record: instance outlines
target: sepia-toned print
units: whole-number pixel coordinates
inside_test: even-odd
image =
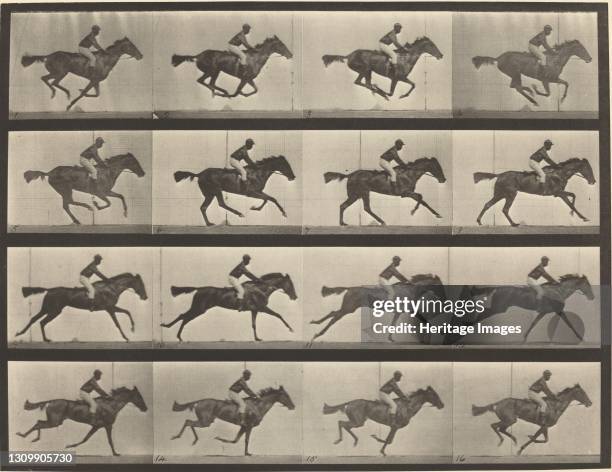
[[[7,220],[9,232],[110,233],[151,233],[151,182],[152,168],[151,131],[76,131],[54,132],[28,131],[9,133],[8,182],[8,213]]]

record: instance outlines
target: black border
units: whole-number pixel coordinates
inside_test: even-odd
[[[85,350],[78,351],[78,361],[226,361],[231,360],[334,361],[393,361],[524,362],[534,361],[601,362],[601,463],[461,464],[198,464],[85,464],[73,466],[71,470],[198,470],[512,470],[611,468],[611,415],[609,399],[611,390],[610,307],[611,260],[610,239],[610,156],[608,8],[606,3],[426,2],[242,2],[115,3],[3,4],[0,8],[0,55],[6,59],[0,65],[0,148],[6,157],[0,160],[0,180],[6,202],[8,195],[7,174],[8,132],[31,130],[88,130],[275,129],[419,129],[438,130],[485,129],[508,130],[598,130],[600,147],[600,235],[431,235],[314,235],[258,236],[255,242],[246,235],[186,235],[6,234],[6,205],[0,205],[1,239],[0,263],[6,272],[7,247],[12,246],[303,246],[366,246],[374,240],[377,245],[420,246],[595,246],[600,248],[600,282],[602,286],[602,348],[571,350],[543,349],[533,350],[475,349],[465,348],[448,350],[254,350]],[[537,119],[337,119],[331,118],[249,119],[178,119],[8,120],[8,98],[10,31],[11,12],[127,11],[193,11],[197,10],[292,11],[386,11],[516,12],[520,11],[557,12],[596,12],[598,17],[599,87],[599,120]],[[0,452],[8,449],[7,360],[74,361],[76,352],[72,350],[7,350],[6,323],[0,325]],[[6,309],[6,284],[4,280],[0,292],[0,305]],[[45,467],[13,467],[14,470],[41,470]]]

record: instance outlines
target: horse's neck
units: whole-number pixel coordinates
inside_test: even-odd
[[[128,276],[123,278],[115,279],[114,281],[115,283],[113,284],[117,289],[118,294],[120,294],[126,290],[128,289],[129,284],[129,280]]]
[[[412,406],[412,408],[407,410],[409,417],[414,416],[421,409],[425,402],[425,397],[423,393],[418,392],[412,396],[410,396],[406,402],[407,406]]]
[[[265,187],[265,184],[270,177],[274,172],[273,170],[260,166],[256,166],[253,168],[255,173],[261,178]]]
[[[262,417],[269,411],[276,401],[276,399],[271,397],[273,396],[271,394],[270,396],[266,396],[261,399],[259,407],[260,413]]]
[[[124,408],[127,403],[128,403],[127,399],[122,396],[118,396],[120,397],[113,397],[110,401],[109,403],[111,406],[112,413],[115,415]]]
[[[265,43],[259,51],[257,51],[256,56],[257,72],[263,68],[263,67],[267,62],[272,53],[269,45]]]
[[[575,174],[578,173],[578,169],[579,169],[581,165],[580,161],[575,163],[571,163],[573,164],[567,166],[563,166],[561,170],[561,174],[562,174],[564,179],[567,180]]]
[[[569,281],[564,281],[560,283],[562,284],[555,286],[559,288],[560,294],[562,299],[564,300],[566,299],[574,293],[577,289],[577,281],[573,280],[567,280]]]
[[[568,395],[560,400],[557,405],[558,405],[555,409],[557,413],[557,417],[560,417],[565,411],[568,408],[572,401],[572,398],[568,391]]]
[[[266,281],[266,284],[262,287],[259,289],[267,296],[274,292],[275,291],[280,289],[281,288],[277,286],[275,282],[270,282]]]
[[[569,60],[572,54],[569,50],[571,48],[561,48],[557,54],[556,60],[554,60],[554,65],[560,69],[563,69]]]
[[[112,46],[106,50],[102,58],[104,62],[109,68],[112,68],[116,65],[123,53],[116,48]]]
[[[122,166],[122,163],[118,162],[108,166],[109,171],[109,175],[110,179],[113,184],[115,183],[118,177],[124,169]]]

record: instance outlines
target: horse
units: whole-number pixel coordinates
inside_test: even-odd
[[[588,396],[579,384],[566,388],[556,395],[556,400],[546,398],[547,408],[545,416],[542,420],[537,410],[538,405],[534,401],[527,399],[520,399],[509,397],[483,407],[472,405],[472,416],[478,416],[490,411],[497,415],[499,421],[490,425],[499,438],[499,446],[503,443],[504,439],[501,434],[503,434],[511,439],[516,446],[517,440],[507,429],[520,419],[529,423],[541,426],[534,435],[530,435],[528,441],[519,448],[518,455],[531,443],[548,443],[548,428],[555,425],[574,399],[586,407],[590,407],[592,403]],[[545,440],[536,440],[542,433]]]
[[[119,456],[115,449],[112,436],[112,428],[119,413],[128,403],[132,403],[142,412],[146,412],[148,408],[138,388],[134,386],[132,389],[122,387],[112,390],[109,397],[96,397],[97,409],[95,415],[92,415],[88,404],[80,400],[55,399],[32,403],[27,400],[24,405],[25,410],[45,409],[47,420],[37,420],[33,427],[24,433],[16,432],[19,436],[25,438],[34,431],[37,431],[37,437],[31,442],[37,442],[41,437],[41,429],[46,429],[58,427],[67,419],[77,422],[90,425],[91,429],[85,436],[82,441],[65,446],[68,449],[72,449],[88,441],[92,435],[102,427],[106,430],[108,442],[114,456]]]
[[[485,212],[499,201],[505,198],[505,203],[502,210],[511,225],[515,227],[519,225],[512,220],[509,214],[510,209],[518,192],[542,196],[552,196],[560,198],[571,210],[570,215],[576,213],[583,221],[588,222],[588,218],[584,217],[575,207],[576,194],[565,190],[568,181],[575,175],[579,176],[585,179],[589,185],[594,185],[596,182],[592,168],[588,160],[574,157],[560,163],[555,167],[546,165],[543,169],[546,175],[545,183],[541,185],[535,172],[519,171],[507,171],[499,174],[484,172],[477,172],[473,174],[474,182],[477,183],[486,179],[497,179],[494,188],[494,195],[484,206],[477,218],[477,224],[482,225],[481,219]]]
[[[319,319],[310,321],[310,324],[320,324],[328,320],[328,324],[311,338],[311,343],[316,339],[324,334],[335,324],[345,316],[354,312],[360,308],[371,308],[375,300],[384,300],[388,299],[388,292],[381,286],[331,287],[323,286],[321,293],[323,297],[340,294],[346,292],[343,297],[341,307],[333,311]],[[430,274],[419,274],[412,277],[409,282],[399,282],[392,285],[396,298],[418,299],[429,292],[441,299],[445,299],[445,291],[439,276]],[[400,314],[395,312],[392,324],[396,324]],[[419,321],[423,321],[421,316]],[[389,339],[393,341],[390,335]]]
[[[128,37],[116,41],[104,51],[95,51],[96,64],[93,70],[88,66],[88,59],[80,53],[73,53],[62,51],[57,51],[48,55],[23,55],[21,61],[22,66],[27,67],[36,62],[44,62],[46,68],[49,73],[40,78],[51,89],[51,99],[55,97],[56,89],[62,90],[70,101],[71,95],[69,90],[59,84],[69,72],[90,81],[81,91],[77,98],[71,101],[67,107],[67,111],[83,97],[90,97],[94,98],[99,96],[99,84],[106,79],[111,71],[124,54],[141,61],[143,56],[136,46],[132,43]],[[94,87],[95,94],[86,94]]]
[[[397,176],[397,192],[393,191],[389,175],[384,171],[360,169],[349,174],[334,172],[325,172],[324,177],[325,184],[335,180],[340,181],[347,178],[347,192],[348,198],[340,206],[339,225],[346,226],[343,216],[346,209],[358,200],[362,200],[364,210],[380,224],[385,225],[384,221],[370,209],[370,192],[388,195],[399,196],[403,198],[410,197],[418,203],[411,212],[412,216],[421,204],[438,218],[442,218],[423,198],[422,194],[414,192],[418,180],[425,174],[433,176],[440,184],[447,181],[439,161],[434,157],[422,157],[405,166],[394,166]]]
[[[131,331],[134,332],[135,328],[131,314],[128,310],[121,308],[116,305],[121,295],[125,290],[133,289],[142,301],[147,299],[146,290],[141,276],[128,273],[124,273],[110,278],[106,281],[98,281],[94,282],[95,295],[93,300],[89,299],[87,291],[84,287],[69,288],[65,287],[46,288],[38,287],[22,287],[22,293],[24,297],[47,292],[43,299],[41,307],[38,313],[32,317],[24,328],[16,333],[16,337],[22,335],[34,324],[39,321],[44,342],[50,342],[45,333],[45,326],[60,315],[66,306],[84,310],[99,311],[107,311],[125,341],[130,341],[123,332],[116,316],[117,312],[127,314],[131,324]]]
[[[29,170],[24,173],[24,178],[27,183],[39,178],[43,181],[47,176],[50,185],[62,198],[64,211],[68,214],[74,224],[80,225],[79,221],[70,210],[70,205],[83,207],[93,212],[94,210],[90,205],[73,200],[72,194],[74,190],[90,194],[99,198],[105,202],[106,206],[101,206],[94,200],[95,209],[102,210],[112,206],[107,196],[121,199],[124,217],[127,217],[127,206],[124,196],[112,190],[120,174],[125,171],[133,173],[138,177],[143,177],[145,172],[133,154],[129,153],[113,156],[106,160],[104,165],[96,165],[98,176],[97,180],[91,179],[87,170],[80,166],[58,166],[48,172]]]
[[[337,55],[325,55],[321,57],[325,67],[335,62],[343,62],[347,59],[347,66],[359,74],[354,84],[365,88],[387,100],[394,94],[398,81],[408,83],[411,87],[409,91],[398,98],[402,99],[409,96],[417,85],[407,77],[410,73],[423,53],[429,54],[440,60],[444,56],[430,38],[424,36],[416,39],[411,45],[408,41],[402,50],[397,50],[398,60],[397,66],[393,67],[387,55],[379,51],[363,49],[356,50],[345,56]],[[372,72],[391,79],[390,92],[385,92],[376,85],[371,83]]]
[[[323,414],[328,415],[340,411],[348,417],[348,421],[342,420],[338,421],[339,438],[333,444],[339,444],[343,438],[343,429],[353,437],[355,447],[358,443],[358,438],[351,429],[362,427],[368,419],[390,427],[390,431],[384,440],[375,435],[370,436],[383,445],[379,453],[386,457],[385,448],[393,442],[397,430],[406,427],[411,419],[418,413],[425,403],[429,403],[438,409],[442,409],[444,405],[438,394],[432,387],[428,386],[424,389],[419,389],[405,398],[396,398],[397,410],[395,417],[390,416],[389,406],[380,401],[358,399],[337,405],[331,406],[324,404],[323,409]]]
[[[222,442],[236,444],[244,434],[245,438],[244,456],[251,456],[248,450],[250,437],[253,428],[257,427],[274,404],[278,403],[292,411],[296,407],[282,385],[278,388],[267,388],[259,391],[259,399],[247,398],[245,418],[241,421],[238,411],[238,405],[230,400],[204,399],[182,404],[174,402],[172,410],[177,411],[191,410],[195,412],[197,420],[186,420],[178,434],[170,438],[174,440],[180,438],[186,428],[190,428],[194,436],[193,445],[200,439],[194,429],[209,427],[216,418],[241,427],[233,440],[228,440],[217,436],[215,439]]]
[[[559,316],[578,338],[582,341],[582,335],[578,333],[567,317],[564,311],[565,301],[577,291],[581,293],[589,300],[593,300],[595,296],[587,277],[574,274],[568,274],[560,277],[559,284],[546,283],[542,285],[545,293],[541,300],[537,300],[535,290],[527,286],[492,286],[472,287],[467,289],[468,298],[476,296],[480,298],[485,296],[489,304],[481,314],[475,313],[475,319],[453,317],[452,322],[456,324],[474,324],[479,323],[492,316],[504,313],[511,307],[519,307],[524,309],[537,311],[537,315],[525,333],[523,342],[526,342],[530,333],[546,314],[555,313]],[[449,344],[456,342],[462,336],[453,334],[446,337],[444,343]]]
[[[541,92],[534,84],[533,89],[537,95],[546,97],[550,96],[549,83],[558,83],[564,85],[564,92],[561,100],[566,99],[569,83],[559,77],[571,56],[576,56],[588,64],[593,60],[585,47],[576,39],[554,46],[552,54],[547,52],[547,66],[541,66],[533,54],[526,52],[505,52],[496,58],[485,56],[476,56],[471,59],[477,70],[482,65],[492,65],[497,64],[499,70],[511,78],[510,88],[514,89],[534,105],[539,106],[533,96],[533,91],[528,87],[522,86],[521,74],[542,82],[545,92]]]
[[[277,318],[292,332],[294,331],[281,315],[271,309],[267,305],[270,297],[273,292],[280,290],[286,294],[291,300],[297,300],[297,295],[291,278],[288,274],[270,273],[262,276],[260,281],[248,281],[243,284],[245,291],[242,307],[238,300],[236,290],[232,287],[181,287],[171,286],[171,292],[172,296],[194,292],[191,306],[187,311],[168,323],[161,323],[162,327],[169,328],[180,321],[181,325],[177,333],[178,340],[182,341],[181,335],[184,328],[188,323],[203,314],[211,308],[220,307],[236,311],[247,310],[251,312],[252,329],[255,341],[261,341],[256,332],[256,319],[259,312],[265,313]]]
[[[238,57],[228,51],[206,50],[196,55],[183,55],[173,54],[172,59],[172,65],[176,67],[184,62],[194,62],[203,75],[195,81],[211,90],[213,96],[219,96],[229,98],[233,98],[239,95],[247,97],[253,95],[258,92],[254,80],[259,74],[271,55],[276,53],[288,59],[294,57],[286,45],[275,35],[270,38],[266,38],[262,43],[257,45],[250,51],[246,51],[247,61],[247,68],[240,67]],[[216,81],[221,71],[241,80],[235,92],[231,95],[227,90],[216,85]],[[246,84],[250,85],[253,90],[248,93],[242,92]],[[206,78],[210,78],[209,83],[205,82]]]
[[[272,174],[277,173],[286,177],[289,181],[293,181],[296,177],[290,165],[284,155],[268,157],[256,162],[254,166],[247,166],[247,183],[243,185],[238,171],[234,169],[214,168],[208,168],[197,174],[186,171],[178,171],[174,173],[175,182],[179,182],[188,178],[192,180],[197,177],[200,189],[204,197],[204,201],[200,208],[205,222],[207,226],[213,226],[205,213],[215,197],[220,207],[240,217],[244,217],[243,214],[227,205],[223,197],[223,191],[253,198],[258,198],[264,200],[260,206],[252,206],[251,210],[260,211],[270,201],[275,204],[283,216],[287,216],[285,210],[275,198],[263,192],[268,180]]]

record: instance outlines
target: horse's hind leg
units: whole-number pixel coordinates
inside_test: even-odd
[[[523,342],[526,342],[530,333],[532,330],[541,320],[547,313],[545,312],[540,312],[536,317],[528,328],[524,335]]]
[[[514,222],[510,216],[509,211],[516,197],[516,192],[514,192],[514,193],[506,195],[505,198],[505,203],[503,207],[502,211],[508,220],[510,224],[514,227],[519,226],[519,224]]]
[[[580,341],[583,341],[583,336],[579,334],[567,317],[567,315],[562,311],[561,311],[557,313],[560,317],[575,335]]]
[[[220,207],[240,217],[244,217],[244,215],[240,212],[228,206],[225,202],[221,191],[219,191],[216,195],[217,200],[219,207]]]
[[[47,429],[57,427],[62,423],[58,423],[49,419],[46,420],[38,420],[34,425],[34,426],[24,433],[17,432],[16,434],[21,437],[25,438],[30,435],[33,431],[37,431],[37,436],[31,442],[36,442],[40,440],[41,436],[41,429]]]
[[[123,313],[127,315],[130,321],[131,325],[131,331],[134,332],[135,328],[134,320],[133,319],[130,312],[128,310],[115,306],[114,308],[117,313]]]
[[[70,96],[70,91],[66,88],[60,85],[60,81],[67,75],[65,74],[56,77],[53,81],[51,85],[55,88],[59,89],[65,93],[67,97],[67,99],[70,99],[71,95]]]
[[[214,196],[210,194],[206,194],[205,197],[204,201],[201,206],[200,209],[206,225],[209,226],[213,226],[214,224],[208,219],[207,214],[207,210],[214,198]]]
[[[312,340],[313,340],[323,335],[336,323],[348,313],[346,313],[338,311],[332,318],[326,326],[318,333],[313,336]]]
[[[482,225],[482,224],[481,220],[485,213],[487,211],[504,197],[496,195],[495,195],[487,202],[486,202],[478,216],[476,222],[477,220],[478,225]]]
[[[349,195],[349,197],[340,205],[339,210],[339,224],[342,226],[347,226],[347,225],[344,220],[344,213],[347,208],[357,201],[358,197],[353,195]]]
[[[496,423],[493,423],[490,425],[493,430],[496,434],[498,436],[499,440],[498,446],[499,446],[503,443],[504,439],[501,435],[500,433],[500,429],[505,423],[502,421],[500,421]]]
[[[98,431],[99,427],[100,426],[93,426],[90,430],[81,441],[76,443],[67,445],[66,448],[74,448],[84,443],[89,440],[89,439],[94,433]]]
[[[386,225],[386,223],[379,217],[373,212],[370,206],[370,198],[369,193],[365,193],[361,198],[362,198],[364,209],[367,213],[375,219],[378,223],[382,225]]]
[[[58,316],[61,312],[61,310],[57,310],[50,311],[47,315],[40,323],[40,325],[43,341],[47,342],[51,342],[49,338],[47,338],[45,330],[45,326]]]
[[[314,320],[310,321],[310,324],[320,324],[324,321],[333,317],[340,312],[338,311],[331,311],[330,313],[317,320]]]
[[[128,217],[128,210],[127,206],[126,201],[123,195],[115,192],[111,190],[110,189],[107,193],[107,197],[108,196],[120,199],[122,203],[124,213],[124,217]],[[110,207],[110,202],[109,205]]]
[[[241,427],[236,436],[233,440],[229,440],[224,438],[218,437],[220,436],[215,437],[215,439],[221,442],[234,444],[237,443],[244,434],[246,430],[244,426],[241,426]]]
[[[47,314],[46,308],[41,308],[41,310],[36,315],[32,317],[24,328],[16,333],[16,337],[24,334],[27,330],[31,328],[32,325],[42,318]]]
[[[512,440],[515,445],[517,444],[517,441],[514,435],[507,431],[507,428],[511,425],[504,425],[499,428],[499,430],[500,432],[508,437]]]
[[[80,94],[75,99],[70,102],[66,109],[68,111],[82,98],[88,95],[86,95],[88,91],[96,85],[93,81],[90,81],[87,86],[83,89],[82,89]]]
[[[542,81],[545,93],[540,92],[535,83],[534,85],[533,83],[532,87],[536,94],[542,96],[546,97],[550,96],[550,89],[549,82],[547,81]]]
[[[49,83],[49,79],[53,79],[55,75],[51,73],[40,77],[42,78],[41,79],[51,90],[51,96],[52,100],[55,97],[56,91],[52,84]]]
[[[514,89],[525,98],[534,105],[538,107],[538,103],[529,95],[533,93],[530,88],[522,85],[521,76],[519,72],[518,75],[511,76],[512,80],[511,81],[510,87]]]
[[[115,312],[114,308],[111,308],[106,310],[109,314],[113,322],[119,331],[122,337],[125,341],[130,341],[124,333],[118,320],[116,316],[116,312]]]
[[[177,439],[181,437],[185,429],[189,427],[194,435],[194,439],[191,445],[195,445],[199,438],[195,430],[195,427],[208,427],[213,421],[206,423],[199,421],[197,421],[186,419],[180,431],[175,435],[171,437],[172,440]]]
[[[354,424],[352,421],[338,421],[338,425],[339,437],[333,444],[339,444],[342,440],[342,431],[343,429],[350,434],[354,441],[354,446],[358,445],[358,438],[351,430],[352,428],[362,426]]]

